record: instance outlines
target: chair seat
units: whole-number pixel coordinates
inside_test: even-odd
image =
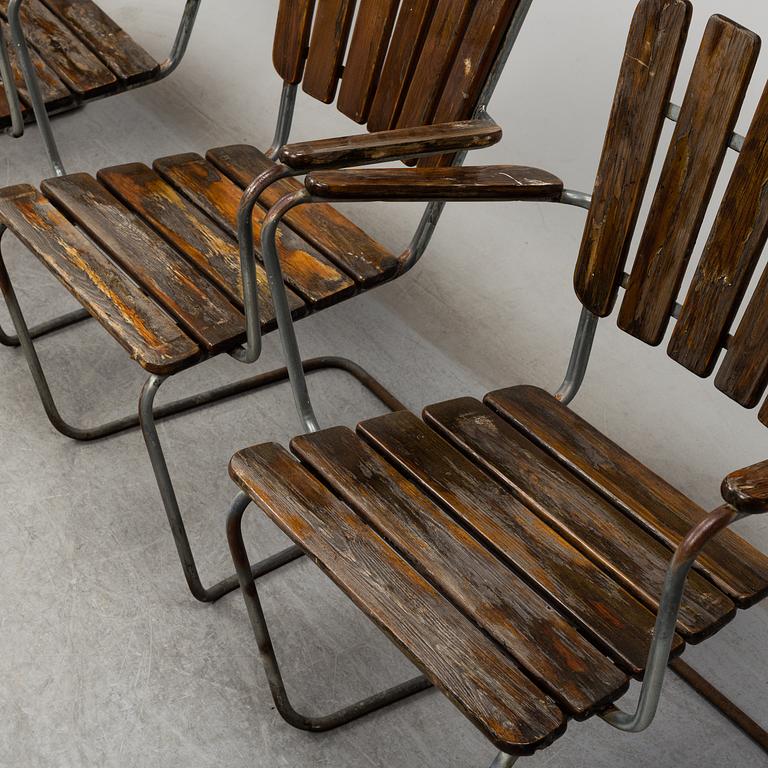
[[[95,318],[111,333],[148,372],[170,375],[200,360],[236,347],[245,337],[239,250],[236,241],[237,213],[244,186],[272,163],[254,147],[238,146],[210,150],[207,159],[193,153],[158,159],[153,168],[137,163],[104,169],[96,175],[75,174],[44,181],[40,191],[26,184],[0,190],[0,221],[36,254]],[[278,235],[278,249],[291,310],[296,318],[334,304],[396,275],[398,260],[332,207],[319,204],[310,212],[295,209]],[[264,269],[257,265],[262,330],[266,333],[275,327],[274,311]],[[265,192],[255,216],[257,238],[266,209],[287,192],[299,187],[301,183],[288,179]]]
[[[154,59],[91,0],[23,0],[20,16],[30,51],[30,55],[40,83],[43,98],[49,111],[54,112],[73,107],[85,100],[114,94],[152,79],[159,73],[160,64]],[[0,28],[5,36],[25,117],[31,118],[31,101],[10,40],[8,24],[8,0],[0,0]],[[4,91],[0,90],[0,128],[10,125],[10,111]]]
[[[272,443],[247,449],[234,456],[230,470],[235,481],[367,613],[497,746],[515,755],[538,748],[563,732],[551,709],[580,720],[600,711],[623,694],[631,677],[642,678],[665,574],[675,543],[706,513],[541,389],[519,387],[489,394],[485,404],[469,397],[426,407],[423,420],[405,411],[362,422],[356,431],[334,428],[295,438],[290,445],[299,462]],[[688,580],[672,653],[715,633],[735,615],[736,605],[751,606],[768,591],[768,559],[730,532],[715,541]]]

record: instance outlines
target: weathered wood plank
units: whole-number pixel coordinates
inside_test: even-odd
[[[238,308],[243,308],[243,290],[239,251],[236,242],[150,168],[140,162],[103,169],[96,176],[121,202],[140,216],[148,224],[218,286]],[[275,314],[266,274],[261,266],[257,264],[259,310],[262,329],[267,332],[275,328]],[[291,290],[287,289],[288,300],[294,317],[300,317],[306,309],[303,301]]]
[[[677,546],[684,536],[706,515],[705,511],[546,392],[534,387],[517,387],[489,394],[485,400],[514,425],[554,456],[572,472],[596,489],[627,515],[672,547]],[[752,605],[768,594],[768,558],[730,530],[725,530],[708,545],[697,561],[696,568],[706,575],[741,607]]]
[[[338,99],[338,109],[360,124],[366,123],[392,32],[400,0],[360,0],[359,8]]]
[[[699,376],[708,376],[714,371],[722,348],[744,298],[755,269],[768,239],[768,202],[764,194],[768,178],[768,87],[765,88],[724,197],[713,228],[698,266],[670,341],[668,352],[671,357]]]
[[[671,557],[670,551],[625,515],[499,416],[471,397],[429,406],[424,412],[427,423],[500,481],[550,526],[646,605],[656,609]],[[688,586],[678,624],[679,631],[689,640],[697,642],[712,634],[734,615],[733,604],[698,574]],[[642,617],[632,616],[632,623],[642,622]]]
[[[641,0],[635,13],[624,56],[589,213],[575,273],[574,283],[577,295],[584,306],[599,317],[607,316],[613,308],[655,156],[668,104],[684,47],[692,10],[690,0]]]
[[[393,278],[399,264],[395,256],[331,206],[324,204],[314,204],[310,206],[301,206],[289,212],[284,220],[292,229],[361,285],[367,287]],[[271,162],[257,148],[247,145],[236,145],[209,150],[206,156],[210,161],[242,187],[246,187],[255,177],[271,166]],[[278,181],[267,189],[259,200],[267,209],[275,204],[281,197],[303,187],[297,180],[288,178]]]
[[[277,72],[286,83],[296,84],[301,82],[308,50],[315,0],[280,0],[279,4],[273,50],[273,63]]]
[[[237,224],[238,210],[243,190],[201,156],[194,154],[183,154],[155,160],[154,168],[162,176],[181,194],[191,201],[233,238],[237,239]],[[306,301],[312,311],[337,303],[355,293],[355,283],[285,226],[278,229],[277,246],[285,283]],[[256,255],[260,259],[260,233],[265,211],[257,206],[253,216],[256,245]]]
[[[355,0],[327,0],[318,5],[313,26],[311,39],[302,86],[304,92],[326,103],[333,101],[341,74],[348,37],[356,4]]]
[[[73,219],[126,271],[141,284],[145,291],[165,307],[197,341],[201,343],[210,355],[233,347],[244,340],[244,317],[217,288],[136,216],[132,214],[112,195],[92,177],[86,174],[74,174],[44,181],[42,187],[45,195]]]
[[[663,339],[710,201],[760,51],[760,38],[752,32],[716,14],[708,23],[661,175],[618,318],[619,327],[648,344],[659,345]]]
[[[171,374],[199,360],[202,354],[198,345],[182,332],[170,316],[153,301],[119,268],[115,265],[47,200],[31,186],[21,185],[0,190],[0,220],[38,257],[75,297],[129,353],[147,371],[161,375]]]
[[[20,15],[27,40],[67,86],[82,98],[93,97],[117,88],[117,78],[79,38],[72,32],[70,28],[39,0],[24,0],[21,6]],[[0,11],[7,19],[8,0],[0,0]]]
[[[336,428],[293,439],[291,450],[415,568],[518,661],[537,684],[550,693],[573,716],[585,718],[622,694],[628,683],[627,678],[521,579],[405,478],[376,454],[347,428]],[[645,631],[654,621],[648,613]]]
[[[358,425],[358,432],[400,471],[422,488],[487,547],[519,573],[589,637],[634,675],[644,668],[650,635],[649,612],[638,609],[637,601],[603,571],[532,511],[508,488],[494,480],[474,462],[412,414],[401,412],[369,420]]]
[[[497,747],[513,755],[528,754],[550,743],[565,730],[565,718],[555,704],[522,673],[517,665],[338,499],[276,444],[255,447],[237,453],[229,466],[233,479],[255,500],[259,507],[321,567],[333,580],[457,706]]]
[[[152,78],[159,71],[159,64],[92,0],[43,0],[46,6],[64,22],[101,60],[119,78],[127,84],[135,84]]]

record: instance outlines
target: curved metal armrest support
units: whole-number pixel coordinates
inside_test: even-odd
[[[493,166],[401,169],[370,169],[323,171],[309,174],[305,181],[306,188],[313,197],[342,202],[363,201],[413,201],[420,202],[443,201],[559,201],[563,192],[563,181],[548,172],[526,166],[497,165]]]
[[[312,170],[349,167],[357,165],[409,159],[488,147],[500,141],[503,131],[492,119],[476,119],[409,128],[389,130],[366,134],[290,144],[283,147],[278,154],[279,161],[293,169]]]
[[[723,481],[721,491],[723,499],[742,513],[748,514],[768,512],[768,460],[767,460],[729,474]]]
[[[656,714],[674,636],[677,619],[688,573],[704,546],[720,532],[744,515],[731,505],[725,505],[712,512],[691,530],[676,550],[669,567],[659,606],[653,638],[647,661],[645,674],[638,704],[635,713],[627,713],[613,706],[602,715],[603,719],[617,729],[630,732],[640,732],[650,725]]]

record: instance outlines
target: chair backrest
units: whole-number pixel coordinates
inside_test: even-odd
[[[577,296],[586,308],[602,318],[612,312],[622,284],[627,288],[617,317],[620,328],[650,345],[661,344],[673,316],[678,318],[668,348],[669,356],[702,378],[714,373],[723,349],[727,349],[714,382],[718,389],[747,408],[758,405],[768,384],[768,269],[747,300],[748,289],[768,237],[768,87],[763,94],[686,296],[677,303],[690,261],[759,55],[760,37],[723,16],[713,16],[707,25],[629,277],[624,271],[667,112],[692,13],[690,0],[642,0],[635,11],[574,279]],[[768,402],[760,412],[760,420],[768,426]]]
[[[338,93],[337,106],[341,112],[372,131],[411,127],[472,118],[518,11],[528,6],[531,0],[316,0],[280,0],[273,58],[276,70],[286,83],[301,84],[306,93],[326,103],[332,103]],[[445,164],[448,158],[423,159],[422,165]]]

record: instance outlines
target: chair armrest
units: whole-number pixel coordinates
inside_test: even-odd
[[[563,191],[563,181],[544,170],[522,166],[500,165],[493,166],[404,169],[368,169],[318,172],[308,175],[305,181],[306,187],[313,197],[341,201],[412,201],[423,202],[436,200],[445,201],[559,201]]]
[[[768,460],[767,460],[729,474],[722,483],[721,490],[724,500],[741,512],[746,513],[756,513],[768,511]]]
[[[488,147],[498,142],[502,136],[502,129],[492,121],[487,119],[454,122],[411,128],[391,130],[353,136],[290,144],[283,147],[278,156],[279,162],[293,169],[304,169],[337,168],[376,162],[381,162]]]

